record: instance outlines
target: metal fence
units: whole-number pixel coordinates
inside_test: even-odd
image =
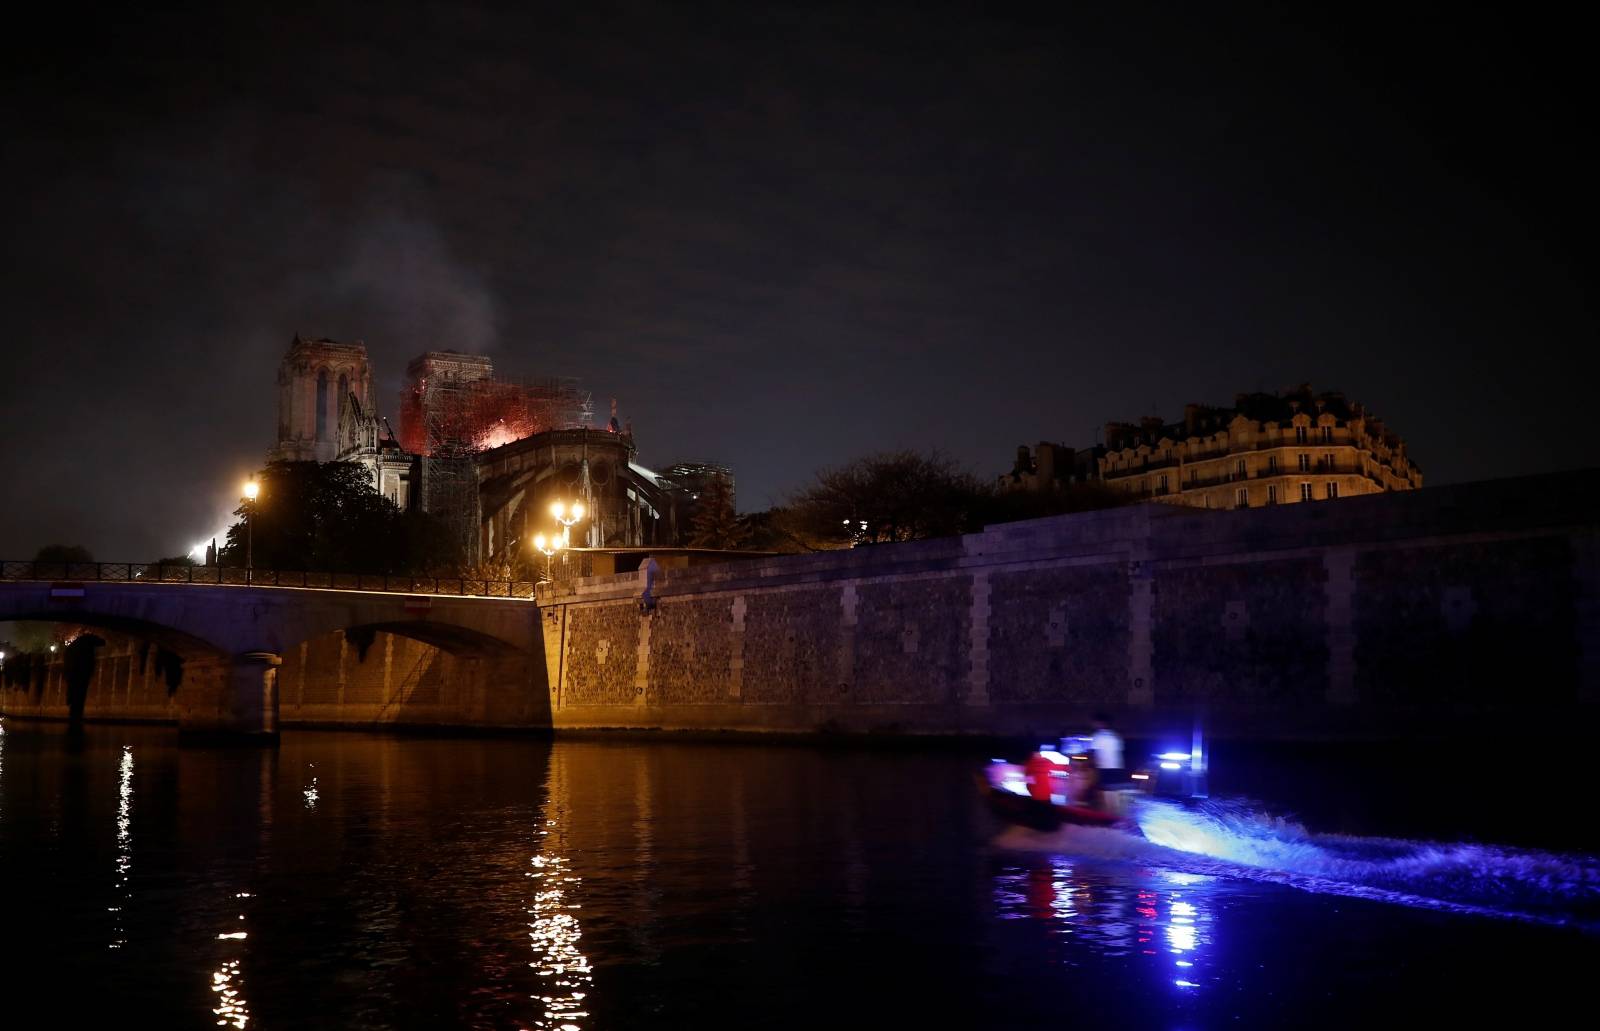
[[[142,563],[4,561],[0,563],[0,581],[98,582],[224,585],[360,591],[469,597],[532,599],[536,584],[531,581],[268,570],[235,567]]]

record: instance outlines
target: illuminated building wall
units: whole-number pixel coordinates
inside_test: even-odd
[[[278,423],[276,444],[269,453],[269,461],[331,461],[337,457],[339,428],[352,398],[361,405],[369,405],[371,396],[371,373],[364,344],[342,344],[331,340],[302,338],[297,334],[280,364],[277,378],[278,396]]]
[[[681,543],[696,490],[715,475],[733,483],[732,472],[703,462],[679,465],[680,477],[661,476],[637,465],[631,428],[624,430],[614,415],[605,430],[594,430],[592,396],[571,378],[517,380],[497,376],[490,357],[443,350],[426,352],[409,362],[400,399],[398,434],[376,408],[365,346],[295,338],[279,369],[279,441],[268,456],[275,461],[351,461],[366,467],[376,489],[402,509],[419,508],[444,522],[469,564],[506,560],[535,533],[554,530],[545,516],[550,500],[584,501],[590,514],[576,529],[575,547],[630,547]]]
[[[1183,421],[1170,424],[1158,418],[1106,425],[1103,445],[1076,452],[1058,445],[1040,444],[1034,455],[1021,447],[1013,473],[1000,477],[1001,489],[1044,490],[1071,483],[1096,480],[1137,497],[1212,509],[1239,508],[1328,500],[1421,487],[1423,474],[1409,458],[1403,441],[1362,407],[1337,392],[1314,393],[1308,385],[1278,394],[1239,394],[1232,408],[1188,404]]]

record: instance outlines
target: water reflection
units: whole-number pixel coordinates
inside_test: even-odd
[[[113,914],[113,930],[110,948],[119,949],[126,945],[124,914],[130,895],[129,886],[132,862],[131,843],[131,813],[134,761],[132,746],[125,744],[119,764],[119,793],[116,820],[116,832],[115,889],[118,904],[108,907]]]
[[[248,939],[248,933],[243,926],[245,915],[240,912],[237,916],[239,925],[230,927],[217,934],[217,940],[226,943],[219,968],[211,973],[211,990],[217,996],[212,1011],[216,1018],[216,1026],[244,1029],[250,1021],[249,1006],[244,994],[244,981],[241,966],[243,955],[243,942]],[[241,908],[250,897],[250,893],[240,892],[234,896]]]
[[[556,799],[567,797],[561,781],[565,767],[552,763],[544,823],[540,833],[540,851],[530,859],[531,870],[526,873],[533,885],[533,898],[527,909],[534,959],[530,966],[538,976],[547,980],[542,992],[533,998],[543,1004],[542,1018],[534,1020],[535,1027],[564,1031],[578,1031],[581,1019],[589,1016],[585,1003],[592,986],[592,967],[579,945],[583,933],[576,913],[582,906],[571,897],[582,879],[573,874],[566,855],[565,824],[567,813]]]
[[[1124,869],[1115,877],[1071,856],[1050,856],[1025,865],[1004,865],[994,874],[993,900],[1000,919],[1043,920],[1066,949],[1060,960],[1069,965],[1088,958],[1083,952],[1116,957],[1137,955],[1171,963],[1171,984],[1187,992],[1201,987],[1199,962],[1212,937],[1212,917],[1204,888],[1211,878],[1164,871],[1139,871],[1132,877]]]

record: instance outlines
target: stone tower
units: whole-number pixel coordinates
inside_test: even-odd
[[[371,373],[364,344],[342,344],[328,339],[306,339],[296,334],[278,369],[278,420],[277,443],[269,453],[269,460],[294,461],[332,461],[340,450],[339,434],[342,418],[353,397],[360,409],[371,408]]]

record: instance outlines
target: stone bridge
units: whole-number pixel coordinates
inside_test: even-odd
[[[450,654],[483,661],[486,666],[543,672],[542,645],[536,605],[529,599],[420,595],[346,590],[180,583],[0,581],[0,621],[40,621],[100,628],[144,639],[183,658],[186,676],[177,697],[180,729],[252,735],[274,735],[278,725],[278,670],[285,652],[311,639],[341,631],[354,637],[386,633],[422,641]]]

